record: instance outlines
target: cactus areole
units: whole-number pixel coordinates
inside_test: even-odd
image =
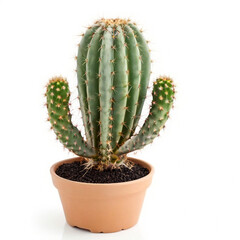
[[[126,154],[139,149],[152,142],[154,138],[158,136],[166,121],[174,99],[174,86],[171,79],[164,77],[160,77],[153,83],[152,98],[152,103],[149,114],[140,130],[136,132],[146,96],[150,77],[150,57],[148,45],[137,25],[129,20],[119,19],[101,19],[93,24],[83,35],[78,49],[77,64],[78,92],[83,123],[85,130],[85,138],[76,126],[74,126],[71,120],[72,115],[69,106],[70,92],[67,80],[61,77],[55,77],[50,80],[47,86],[47,106],[50,121],[53,129],[61,143],[72,152],[79,156],[85,157],[89,163],[99,168],[99,170],[109,167],[116,167],[127,162]]]

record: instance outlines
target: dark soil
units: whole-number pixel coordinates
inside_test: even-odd
[[[121,166],[120,168],[116,169],[106,169],[102,171],[100,171],[94,168],[88,169],[90,170],[85,169],[85,165],[82,164],[85,162],[75,161],[71,163],[66,163],[59,166],[56,171],[56,174],[61,177],[69,180],[81,182],[92,183],[114,183],[125,182],[135,180],[141,178],[145,176],[149,173],[149,169],[145,168],[138,164],[134,164],[132,168],[130,169],[125,166]]]

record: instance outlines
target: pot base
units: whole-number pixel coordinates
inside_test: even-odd
[[[90,228],[77,227],[79,226],[71,225],[67,220],[68,225],[72,227],[87,231],[90,231],[92,233],[112,233],[126,230],[133,227],[137,224],[137,222],[133,225],[129,225],[125,228],[118,228],[112,229],[114,228],[109,229],[99,228],[101,229],[96,228],[88,229]]]

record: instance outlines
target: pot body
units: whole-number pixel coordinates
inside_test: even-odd
[[[92,232],[114,232],[129,228],[133,226],[137,223],[140,213],[146,190],[152,181],[153,171],[153,167],[149,164],[140,160],[132,158],[128,158],[129,160],[139,164],[149,169],[149,174],[142,178],[133,181],[118,183],[110,183],[102,184],[77,182],[65,179],[58,176],[55,172],[58,167],[64,163],[68,163],[81,160],[81,158],[72,158],[70,159],[55,163],[50,170],[53,182],[59,193],[63,207],[66,219],[69,225],[89,230]]]

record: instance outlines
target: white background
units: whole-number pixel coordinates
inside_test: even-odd
[[[227,0],[176,1],[172,0],[158,1],[123,0],[119,1],[107,0],[71,1],[20,1],[0,0],[0,88],[1,118],[0,131],[1,151],[0,180],[0,239],[6,239],[57,240],[94,239],[128,239],[141,240],[152,239],[171,240],[176,239],[235,240],[240,239],[240,155],[239,151],[240,129],[239,91],[240,87],[240,12],[239,1]],[[49,172],[50,166],[57,161],[72,157],[55,139],[54,134],[50,131],[44,104],[44,87],[50,77],[60,74],[68,79],[72,86],[76,83],[75,63],[74,58],[77,51],[77,44],[80,40],[79,34],[85,31],[87,26],[100,17],[115,17],[130,18],[135,21],[143,28],[146,38],[151,41],[153,68],[152,80],[160,75],[167,75],[173,78],[177,86],[177,97],[173,111],[164,131],[154,143],[133,156],[149,161],[156,168],[153,182],[147,193],[140,220],[137,226],[132,229],[112,234],[95,234],[70,227],[66,224],[57,191],[52,184]]]

